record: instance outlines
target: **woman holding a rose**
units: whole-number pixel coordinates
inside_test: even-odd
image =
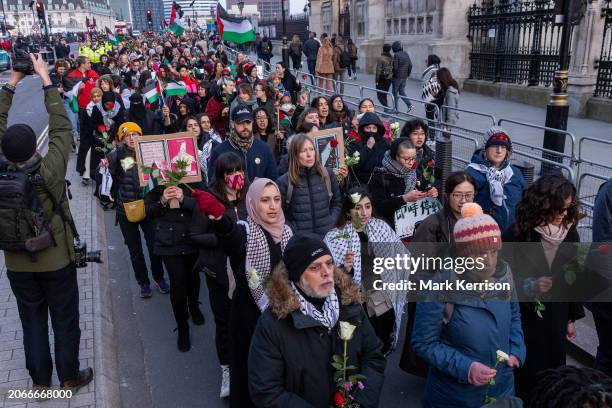
[[[478,408],[494,400],[514,395],[514,370],[524,363],[526,351],[521,324],[520,312],[510,268],[498,255],[502,243],[500,230],[495,220],[474,203],[466,203],[462,208],[463,217],[457,221],[453,230],[454,242],[454,267],[440,270],[434,282],[451,284],[454,290],[425,293],[428,299],[417,304],[413,332],[411,340],[415,353],[426,361],[429,366],[423,401],[423,407],[458,408]],[[500,289],[494,290],[478,287],[485,282],[499,284]],[[464,260],[465,269],[459,269],[458,260]],[[463,289],[456,284],[461,280],[466,282]],[[483,265],[468,267],[468,258],[473,265]]]

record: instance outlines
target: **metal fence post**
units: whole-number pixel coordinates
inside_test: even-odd
[[[452,142],[450,138],[437,138],[435,152],[435,167],[434,172],[435,180],[435,187],[441,195],[444,191],[445,183],[453,168],[452,153]]]

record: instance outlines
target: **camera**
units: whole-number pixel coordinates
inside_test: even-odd
[[[33,65],[30,57],[29,53],[38,53],[39,50],[35,47],[24,44],[22,46],[14,48],[12,59],[13,70],[20,72],[26,75],[30,75],[34,73]]]
[[[87,252],[87,243],[79,240],[75,240],[74,246],[75,258],[75,264],[77,268],[85,268],[88,263],[102,263],[101,255],[101,251],[97,250],[95,251]]]

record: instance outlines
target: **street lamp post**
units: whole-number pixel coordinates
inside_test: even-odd
[[[569,109],[567,89],[568,85],[569,53],[570,44],[569,39],[571,32],[570,9],[570,4],[571,0],[556,0],[561,2],[561,10],[562,14],[556,16],[557,21],[562,18],[561,36],[559,50],[559,66],[554,75],[553,84],[553,92],[547,105],[546,118],[545,126],[566,131],[567,127]],[[564,153],[566,136],[565,134],[549,131],[545,131],[544,137],[543,148],[549,150],[561,153],[557,154],[544,152],[542,156],[546,159],[560,163],[564,160],[562,154]],[[555,170],[552,165],[546,164],[542,164],[542,174],[547,174]]]
[[[238,1],[237,4],[238,10],[239,8],[240,16],[243,17],[244,1]]]

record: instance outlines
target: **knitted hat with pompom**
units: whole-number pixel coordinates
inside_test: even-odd
[[[458,256],[477,255],[492,251],[499,251],[502,246],[501,232],[497,223],[490,215],[484,214],[482,209],[477,203],[467,203],[462,206],[461,212],[462,216],[455,225],[453,233]]]

